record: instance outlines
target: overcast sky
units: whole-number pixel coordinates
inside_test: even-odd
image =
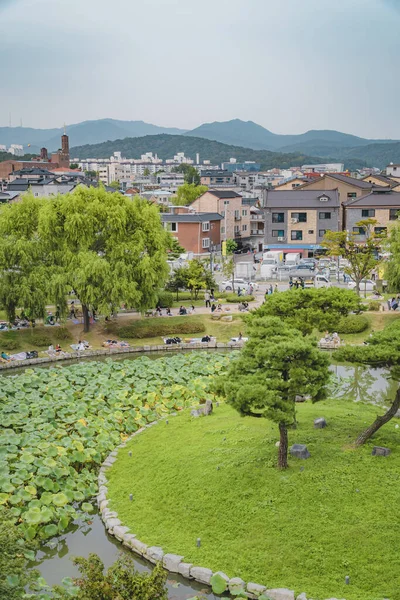
[[[142,120],[160,125],[191,129],[204,122],[228,120],[234,118],[254,121],[276,133],[300,133],[310,129],[335,129],[367,137],[400,138],[399,98],[400,94],[400,0],[75,0],[0,0],[0,126],[8,125],[10,111],[13,124],[37,127],[57,127],[86,120],[108,117],[127,120]]]

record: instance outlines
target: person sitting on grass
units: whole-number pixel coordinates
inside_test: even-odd
[[[222,312],[223,308],[222,310],[222,305],[219,303],[216,309],[217,312]]]
[[[2,353],[1,351],[1,359],[4,361],[9,362],[11,359],[12,358],[8,355],[3,351]]]
[[[214,313],[216,310],[216,306],[214,302],[211,307],[211,313]]]
[[[170,309],[169,306],[166,310],[166,316],[172,316],[172,314]]]
[[[179,311],[179,315],[187,315],[187,311],[185,307],[181,305]]]
[[[62,349],[60,345],[58,343],[55,348],[55,352],[57,353],[61,353],[62,351]]]

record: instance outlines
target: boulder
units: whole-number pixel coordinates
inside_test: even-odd
[[[190,415],[191,413],[191,416],[195,418],[199,417],[203,414],[201,410],[192,409]]]
[[[325,418],[321,417],[314,420],[314,428],[321,429],[326,427],[327,425]]]
[[[299,402],[300,403],[305,402],[306,398],[305,396],[301,395],[296,395],[295,398],[295,402]]]
[[[146,552],[147,552],[148,546],[136,538],[131,540],[131,542],[130,546],[134,552],[143,556],[145,556]]]
[[[374,446],[372,451],[372,455],[377,456],[386,456],[390,455],[391,451],[389,448],[383,447]]]
[[[255,583],[249,582],[247,585],[247,589],[248,595],[252,598],[257,598],[266,590],[266,586],[263,586]]]
[[[234,321],[233,320],[233,319],[232,315],[221,316],[221,321],[228,322]]]
[[[235,595],[237,595],[241,592],[245,592],[245,583],[242,579],[238,577],[234,577],[229,580],[229,591]]]
[[[397,411],[394,416],[396,418],[400,418],[400,409],[398,410]]]
[[[266,594],[269,599],[272,600],[295,600],[294,591],[284,588],[278,588],[276,589],[270,589],[266,590]]]
[[[205,416],[212,414],[213,410],[213,405],[212,401],[208,399],[203,407],[203,412]]]
[[[189,579],[191,576],[190,571],[194,564],[181,562],[178,567],[178,573],[182,576]]]
[[[129,528],[125,526],[117,526],[113,528],[112,532],[115,537],[120,541],[123,541],[124,535],[125,534],[129,531]]]
[[[184,557],[179,555],[173,554],[165,554],[163,557],[163,564],[164,568],[170,572],[177,573],[179,572],[179,566],[181,562]]]
[[[295,457],[302,459],[306,459],[310,457],[311,456],[308,450],[306,445],[302,444],[295,444],[291,446],[290,450],[290,454]],[[276,599],[271,599],[274,600]]]
[[[302,593],[301,594],[297,596],[296,600],[307,600],[306,594],[304,592]]]
[[[127,547],[130,548],[132,547],[132,542],[136,537],[136,535],[134,534],[129,533],[125,533],[122,540],[122,544]]]
[[[155,563],[159,562],[163,560],[164,553],[161,547],[153,546],[147,548],[146,557],[149,560],[154,563]]]
[[[110,530],[115,529],[113,528],[122,524],[120,520],[114,517],[110,517],[112,518],[106,518],[104,522],[107,530]]]
[[[194,566],[190,570],[190,574],[192,578],[201,583],[208,585],[210,585],[210,581],[213,573],[212,570],[206,568]]]
[[[104,512],[102,511],[108,507],[108,500],[104,500],[100,502],[99,507],[100,512]]]

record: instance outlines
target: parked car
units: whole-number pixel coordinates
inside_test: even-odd
[[[263,251],[262,251],[254,254],[254,262],[256,263],[260,263],[262,261],[263,255]]]
[[[362,279],[359,286],[360,291],[371,291],[375,290],[376,285],[374,281],[369,279]],[[356,283],[352,280],[348,282],[348,288],[351,289],[355,289],[356,285]]]
[[[297,267],[300,267],[305,265],[309,267],[310,269],[315,270],[317,262],[313,259],[312,258],[310,259],[301,259]]]
[[[258,290],[258,284],[255,282],[248,282],[243,279],[234,279],[234,287],[236,292],[239,287],[242,288],[246,288],[250,285],[252,285],[254,291]],[[226,291],[228,292],[233,291],[232,282],[232,280],[228,280],[223,282],[220,284],[220,291]]]

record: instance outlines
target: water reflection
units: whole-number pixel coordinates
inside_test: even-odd
[[[365,402],[384,406],[390,404],[394,399],[398,386],[398,382],[392,379],[389,369],[379,368],[372,368],[362,365],[352,365],[334,364],[329,368],[334,374],[334,378],[331,391],[331,397],[336,398],[347,398],[357,402]]]
[[[89,553],[94,552],[100,557],[106,568],[113,563],[121,552],[129,553],[134,558],[135,568],[139,571],[149,571],[152,565],[137,557],[113,538],[107,534],[99,515],[94,515],[90,523],[74,524],[67,533],[59,536],[42,545],[36,556],[36,561],[31,563],[29,568],[37,568],[49,585],[60,584],[63,577],[79,577],[78,569],[73,564],[71,559],[76,556],[88,557]],[[201,597],[202,600],[211,600],[217,597],[202,585],[195,582],[189,582],[177,575],[170,573],[168,578],[167,584],[169,600],[186,600],[195,596]]]

